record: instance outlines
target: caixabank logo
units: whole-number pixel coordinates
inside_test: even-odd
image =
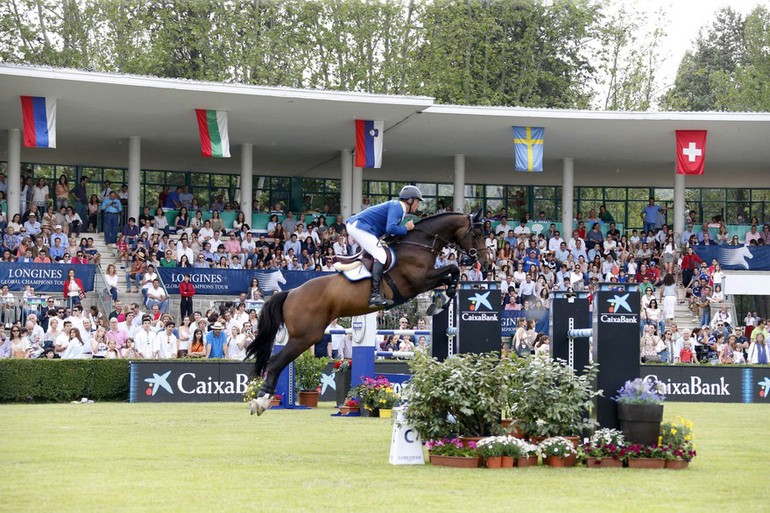
[[[601,322],[606,323],[630,324],[639,322],[638,315],[633,313],[631,308],[628,302],[630,293],[626,293],[622,295],[618,294],[614,294],[612,298],[607,299],[599,316]]]
[[[499,316],[497,311],[492,306],[489,299],[491,291],[483,293],[477,293],[467,298],[467,302],[461,314],[463,321],[499,321]]]
[[[241,373],[234,374],[233,379],[215,380],[212,376],[198,377],[196,372],[182,372],[173,377],[173,370],[163,373],[152,372],[152,377],[148,377],[143,380],[147,385],[144,393],[148,398],[155,398],[162,399],[174,394],[192,395],[244,394],[248,386],[249,378],[247,374]]]
[[[768,395],[770,395],[770,378],[764,377],[763,381],[758,382],[759,390],[759,397],[764,398],[762,399],[767,399]]]

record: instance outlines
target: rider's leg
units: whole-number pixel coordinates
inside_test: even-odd
[[[357,227],[357,223],[348,223],[346,227],[350,236],[357,241],[360,246],[371,255],[375,260],[372,267],[372,286],[369,304],[370,308],[379,308],[391,306],[393,302],[385,298],[381,295],[380,288],[381,281],[385,268],[385,263],[387,259],[387,254],[376,236]]]

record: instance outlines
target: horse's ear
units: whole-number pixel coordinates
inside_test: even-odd
[[[480,223],[482,218],[482,210],[483,209],[479,208],[472,215],[472,222],[475,224]]]

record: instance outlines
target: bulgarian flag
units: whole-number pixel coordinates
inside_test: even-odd
[[[227,115],[227,111],[220,111],[200,109],[196,109],[196,114],[200,135],[202,156],[207,157],[230,158]]]

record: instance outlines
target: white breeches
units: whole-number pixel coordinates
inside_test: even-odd
[[[378,261],[383,264],[385,264],[387,259],[387,254],[385,248],[381,245],[379,240],[376,236],[357,227],[357,222],[351,223],[347,223],[346,228],[348,233],[359,245],[362,248],[374,257]]]

